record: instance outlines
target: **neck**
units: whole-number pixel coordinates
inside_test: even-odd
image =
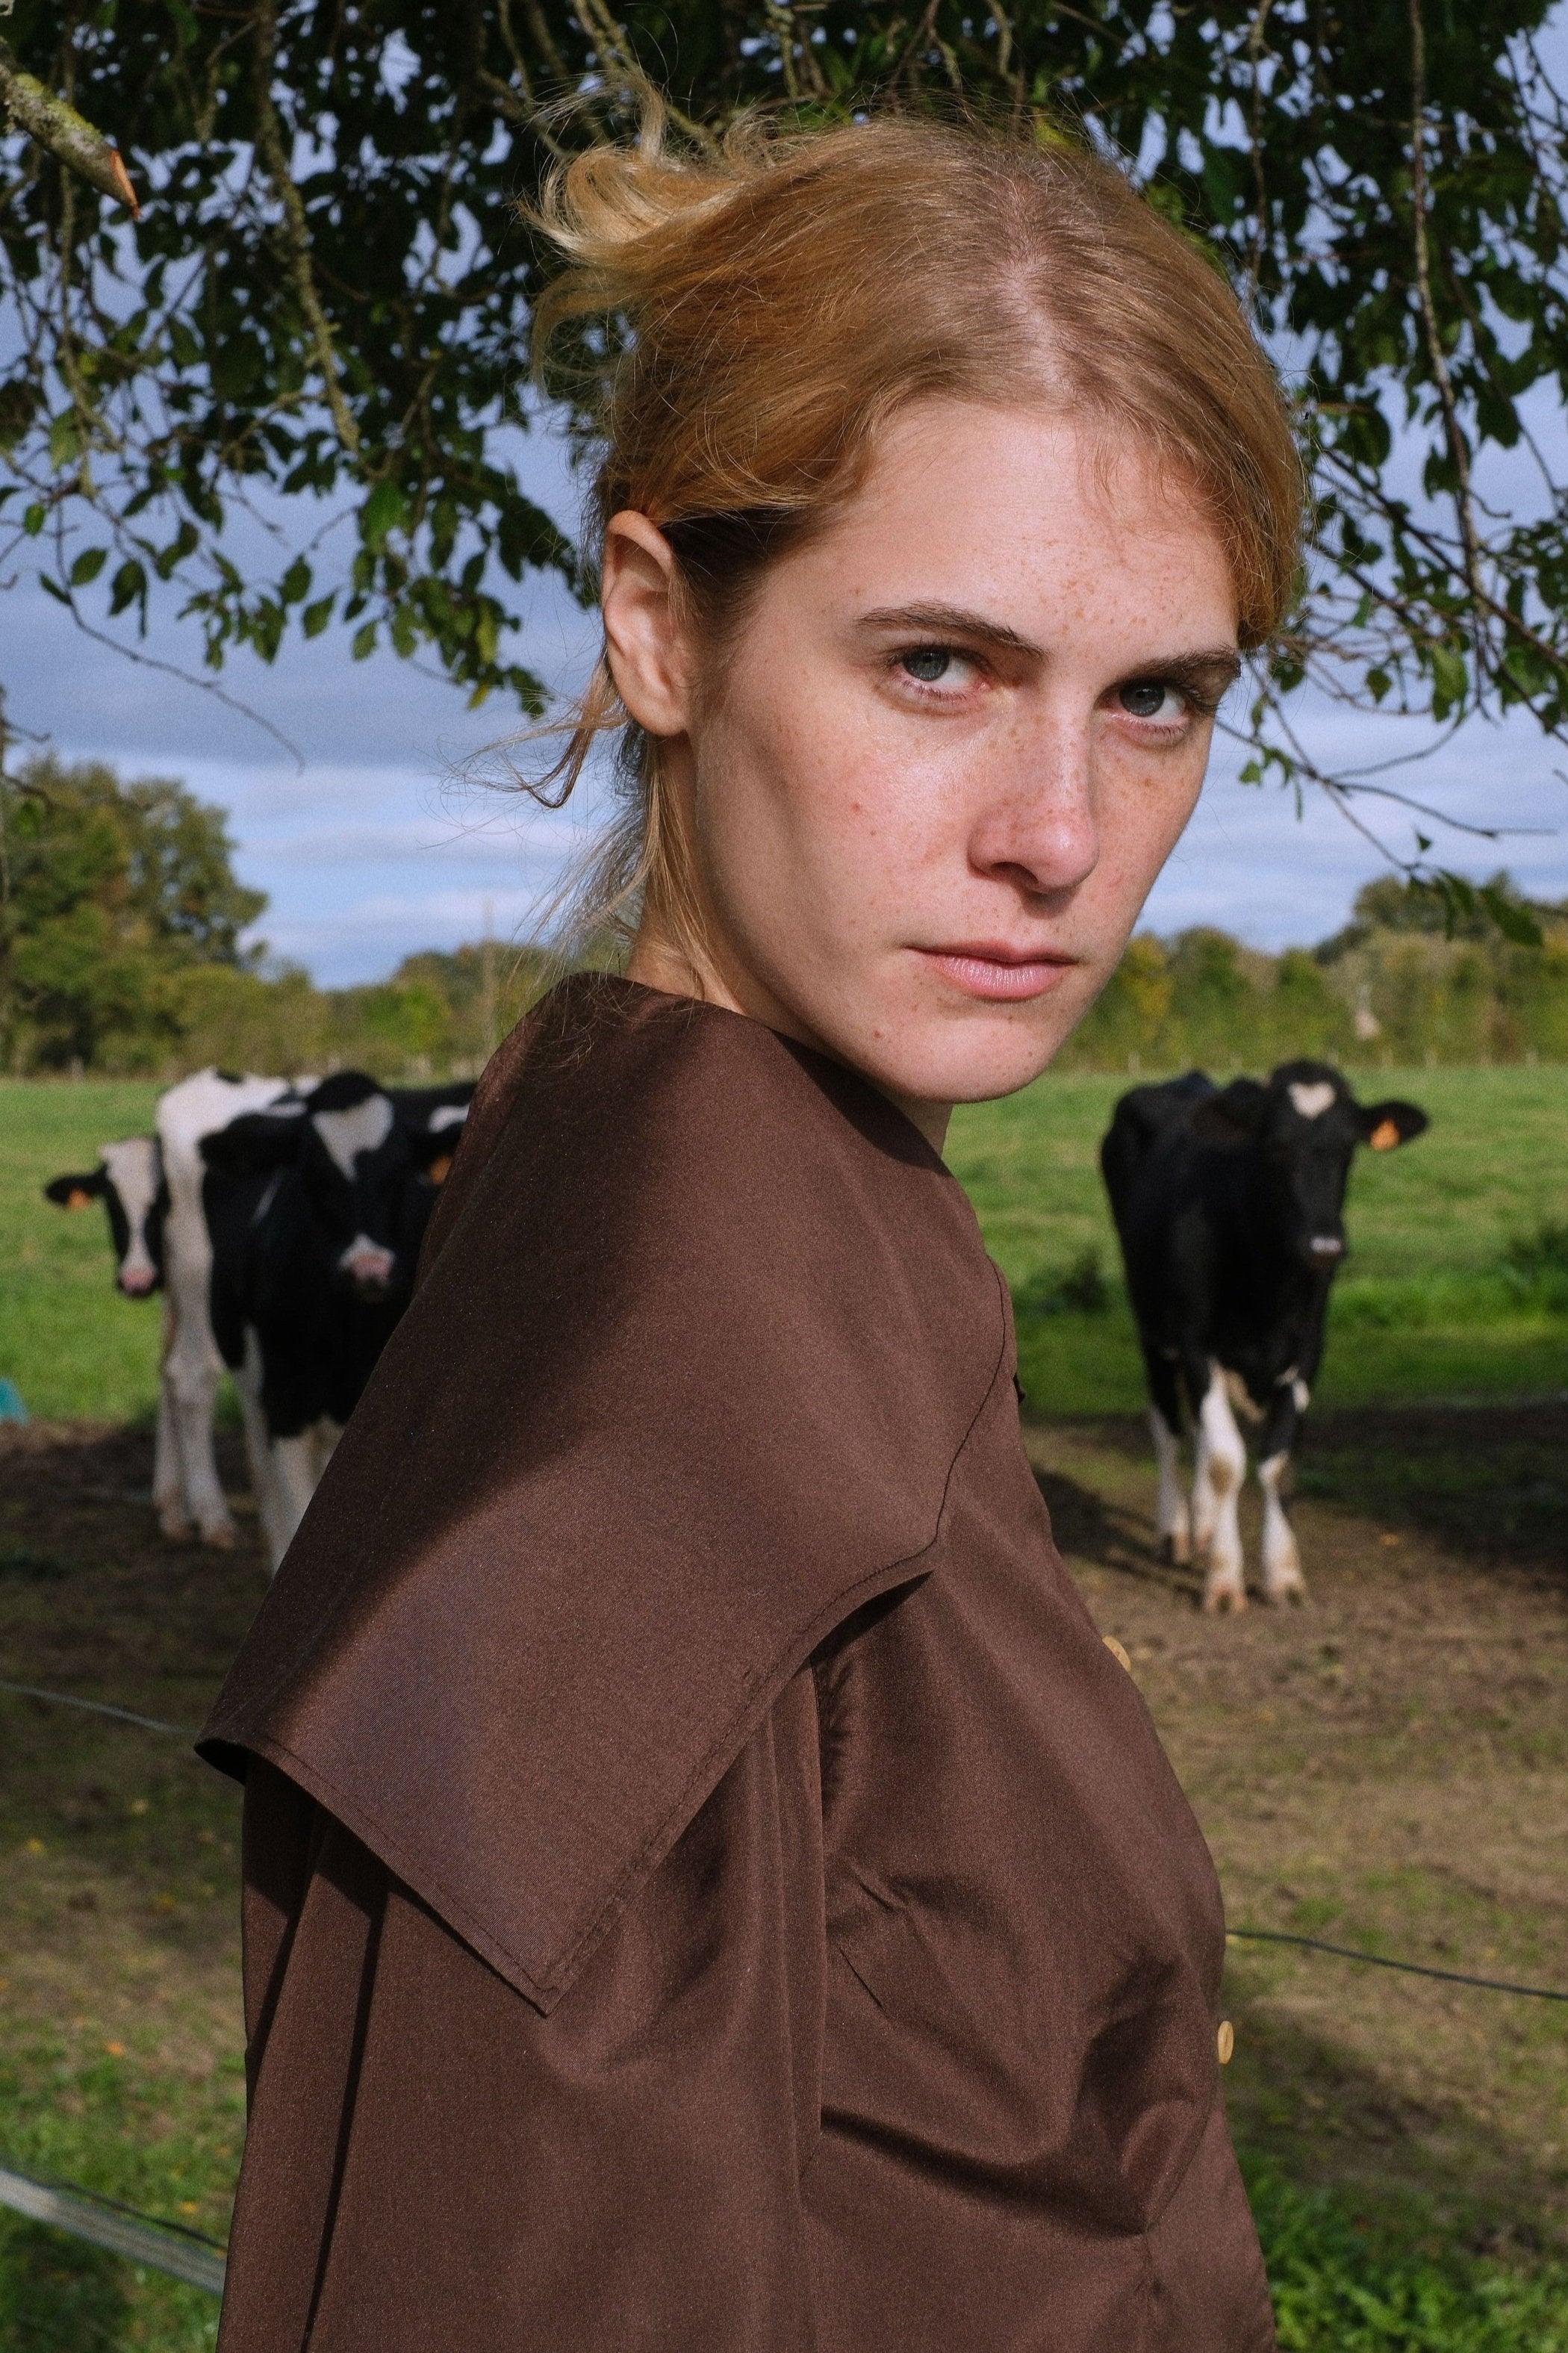
[[[700,949],[689,952],[678,944],[658,919],[650,913],[640,923],[626,965],[627,979],[669,995],[688,996],[758,1021],[849,1068],[856,1067],[792,1014],[763,984],[739,973],[729,976],[715,959]],[[861,1072],[906,1116],[939,1156],[942,1153],[952,1105],[903,1095],[868,1073]]]

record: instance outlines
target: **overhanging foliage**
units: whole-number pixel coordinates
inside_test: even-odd
[[[500,688],[532,712],[542,697],[518,644],[521,583],[537,567],[579,582],[574,552],[521,484],[529,311],[539,261],[513,211],[563,142],[616,124],[637,76],[662,82],[697,140],[742,105],[779,100],[816,118],[876,103],[973,102],[1059,136],[1065,124],[1125,155],[1159,206],[1206,245],[1257,309],[1298,395],[1316,497],[1310,582],[1259,683],[1252,773],[1318,774],[1292,732],[1289,695],[1306,678],[1355,705],[1415,710],[1440,723],[1523,704],[1554,734],[1568,717],[1568,515],[1557,453],[1531,437],[1529,404],[1559,411],[1568,353],[1562,101],[1541,55],[1546,0],[1394,0],[1384,7],[1287,0],[1189,9],[1140,0],[1003,6],[678,0],[610,12],[594,0],[19,0],[10,27],[17,63],[118,142],[145,208],[135,225],[19,131],[0,152],[0,246],[10,324],[0,396],[0,568],[29,563],[86,626],[135,626],[162,582],[178,595],[215,668],[239,644],[270,659],[288,629],[348,628],[353,651],[425,652],[478,697]],[[1496,452],[1527,458],[1534,490],[1496,512],[1484,493]],[[239,555],[274,542],[231,527],[247,509],[279,537],[277,559]],[[550,110],[588,86],[605,99],[596,119]]]

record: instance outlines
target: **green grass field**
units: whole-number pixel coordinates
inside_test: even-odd
[[[1420,1102],[1434,1122],[1429,1133],[1396,1154],[1358,1155],[1347,1216],[1352,1253],[1335,1288],[1320,1401],[1324,1406],[1551,1393],[1568,1387],[1568,1283],[1551,1292],[1510,1281],[1503,1258],[1510,1240],[1568,1219],[1568,1070],[1492,1068],[1387,1074],[1376,1090]],[[1019,1303],[1021,1372],[1034,1409],[1044,1414],[1130,1410],[1142,1403],[1142,1374],[1095,1155],[1121,1079],[1049,1075],[1017,1097],[957,1113],[948,1152]],[[102,1211],[61,1212],[41,1199],[41,1185],[59,1170],[93,1166],[101,1142],[147,1127],[157,1090],[148,1083],[5,1082],[0,1088],[0,1365],[37,1415],[124,1419],[150,1413],[154,1398],[159,1311],[113,1294]],[[1092,1248],[1110,1280],[1106,1312],[1038,1311],[1056,1280]]]
[[[113,1290],[106,1219],[99,1203],[71,1213],[45,1202],[40,1187],[56,1174],[95,1166],[102,1142],[149,1130],[158,1088],[150,1082],[0,1082],[0,1375],[14,1381],[31,1411],[40,1416],[125,1419],[149,1415],[155,1405],[161,1314],[159,1304],[124,1300]]]

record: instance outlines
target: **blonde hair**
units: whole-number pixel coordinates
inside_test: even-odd
[[[1090,417],[1149,448],[1194,491],[1219,532],[1232,567],[1243,647],[1257,648],[1276,629],[1296,584],[1302,497],[1300,468],[1278,385],[1236,297],[1218,270],[1152,210],[1115,166],[1066,140],[1003,135],[979,125],[896,116],[804,133],[742,122],[710,154],[673,153],[653,100],[636,144],[596,144],[555,169],[530,218],[566,262],[535,311],[535,371],[555,368],[568,322],[617,320],[624,340],[595,402],[603,449],[593,491],[591,555],[617,511],[641,511],[670,539],[693,619],[710,646],[723,650],[765,565],[826,522],[863,480],[879,427],[910,401],[934,397],[1038,405]],[[569,795],[597,738],[618,728],[622,808],[578,898],[580,926],[629,930],[645,903],[689,955],[701,937],[689,847],[654,742],[631,724],[602,655],[573,718],[567,750],[535,791],[555,802]]]

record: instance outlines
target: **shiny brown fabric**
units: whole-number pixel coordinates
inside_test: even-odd
[[[1224,1927],[1211,1864],[1131,1682],[1105,1651],[1058,1558],[1018,1434],[1007,1301],[959,1187],[900,1114],[857,1078],[735,1016],[601,978],[567,983],[489,1071],[432,1234],[425,1277],[203,1736],[205,1754],[247,1775],[246,1970],[252,2114],[220,2343],[224,2353],[1265,2353],[1274,2341],[1260,2259],[1220,2111],[1215,2043]]]

